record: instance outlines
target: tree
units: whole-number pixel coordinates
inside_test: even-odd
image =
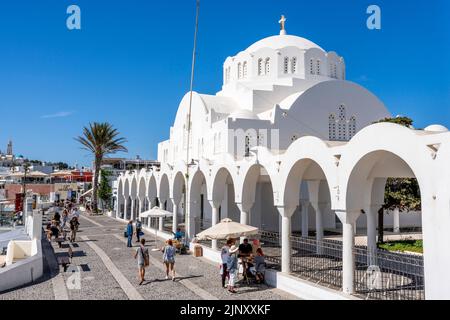
[[[421,206],[420,189],[416,178],[388,178],[386,184],[385,188],[384,203],[378,212],[378,242],[383,242],[384,232],[384,220],[383,218],[384,210],[391,210],[398,209],[401,211],[420,210]],[[385,118],[377,122],[389,122],[405,126],[411,128],[413,123],[413,119],[403,116],[399,116],[394,118]]]
[[[106,206],[109,210],[110,208],[112,196],[112,189],[109,183],[109,180],[110,172],[104,169],[101,170],[100,178],[100,182],[98,190],[98,196],[99,198],[102,202],[102,208],[104,209],[106,204]]]
[[[98,183],[101,163],[106,155],[113,154],[117,152],[127,152],[127,148],[123,144],[127,142],[125,138],[119,137],[120,133],[109,123],[99,123],[95,122],[89,124],[89,126],[83,128],[83,135],[74,139],[82,144],[82,148],[92,153],[94,160],[94,170],[92,200],[92,208],[94,213],[98,213]]]

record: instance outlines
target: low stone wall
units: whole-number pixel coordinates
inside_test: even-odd
[[[23,251],[28,251],[23,249],[29,249],[30,256],[27,257],[5,267],[0,269],[0,291],[4,291],[30,283],[41,277],[43,274],[43,256],[42,252],[41,241],[37,239],[29,241],[17,241],[17,243],[11,241],[8,246],[8,256],[14,257],[16,255],[14,251],[20,247]],[[8,263],[11,258],[7,257],[7,263]],[[26,253],[28,252],[21,252]]]

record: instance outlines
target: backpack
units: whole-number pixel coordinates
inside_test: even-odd
[[[148,251],[143,251],[145,250],[141,247],[140,247],[142,254],[144,258],[144,266],[147,266],[145,267],[149,266],[150,262],[149,264],[149,255]]]

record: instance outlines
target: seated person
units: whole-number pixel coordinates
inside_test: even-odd
[[[59,213],[60,212],[56,212],[54,215],[53,219],[58,222],[60,222],[60,217],[61,217]]]
[[[256,255],[253,260],[254,266],[252,269],[256,278],[257,283],[261,283],[264,282],[265,264],[265,258],[263,252],[261,248],[256,249]]]
[[[180,240],[184,237],[184,233],[180,230],[182,229],[178,228],[177,229],[176,233],[172,232],[173,236],[174,234],[174,239],[180,241],[182,241]]]
[[[59,229],[56,224],[51,224],[50,227],[47,225],[47,230],[49,230],[49,239],[50,241],[52,236],[53,237],[58,238],[60,230]]]
[[[249,242],[247,238],[246,237],[243,241],[243,243],[239,245],[239,257],[244,258],[250,257],[253,251],[253,247],[252,246]]]

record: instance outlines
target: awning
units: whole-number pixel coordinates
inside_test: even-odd
[[[32,171],[26,174],[27,179],[28,178],[43,178],[48,177],[48,175],[42,172],[38,171]],[[25,173],[23,172],[14,172],[16,173],[9,174],[8,177],[17,177],[21,178],[25,177]]]
[[[156,206],[151,209],[143,212],[138,215],[142,218],[151,217],[172,217],[173,215],[173,213],[169,211],[161,209],[158,207]]]
[[[92,187],[91,189],[90,189],[82,194],[81,193],[81,197],[84,197],[89,194],[92,193],[93,189]]]

